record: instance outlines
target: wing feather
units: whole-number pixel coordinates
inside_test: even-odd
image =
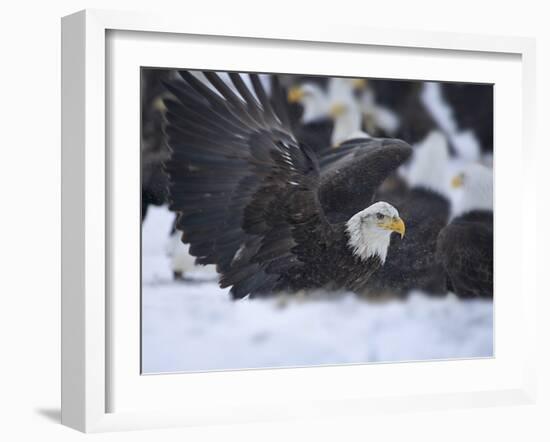
[[[180,71],[181,80],[167,85],[174,98],[167,101],[167,135],[172,154],[165,167],[170,177],[171,208],[179,212],[177,227],[183,231],[183,241],[190,244],[190,251],[200,264],[215,264],[221,275],[220,285],[232,287],[233,297],[259,294],[280,288],[283,274],[309,256],[301,252],[300,242],[311,241],[312,231],[316,236],[316,241],[323,243],[322,235],[329,235],[331,230],[318,201],[319,171],[316,158],[305,148],[299,146],[286,123],[285,109],[279,104],[272,105],[257,75],[250,76],[256,99],[238,74],[230,74],[236,93],[214,72],[205,73],[209,86],[188,72]],[[312,223],[319,224],[316,229],[311,229]]]

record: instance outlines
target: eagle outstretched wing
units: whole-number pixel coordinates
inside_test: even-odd
[[[172,210],[179,213],[177,227],[184,232],[183,241],[190,244],[190,252],[200,264],[215,264],[221,276],[221,287],[232,286],[232,294],[236,298],[278,290],[282,274],[307,262],[330,237],[331,229],[318,200],[319,170],[317,158],[304,146],[300,146],[292,134],[281,102],[274,101],[268,97],[257,75],[250,75],[253,93],[238,74],[230,74],[233,89],[212,71],[204,74],[210,84],[205,84],[190,73],[181,70],[181,80],[165,85],[175,98],[166,100],[167,136],[172,155],[165,166],[170,176],[169,190]]]
[[[397,139],[389,139],[370,138],[366,139],[350,140],[338,148],[331,148],[319,153],[319,159],[321,170],[321,182],[319,188],[320,202],[330,220],[337,221],[347,220],[356,213],[374,202],[375,193],[384,180],[394,172],[400,166],[408,160],[412,153],[412,148],[404,141]]]

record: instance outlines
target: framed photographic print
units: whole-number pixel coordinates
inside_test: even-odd
[[[528,229],[535,197],[509,179],[521,164],[524,184],[533,179],[527,172],[533,153],[534,44],[530,39],[341,28],[306,27],[295,31],[197,20],[182,24],[170,17],[88,10],[63,18],[63,131],[62,422],[83,432],[359,414],[532,402],[535,389],[533,343],[536,287],[526,256],[535,248],[534,233]]]

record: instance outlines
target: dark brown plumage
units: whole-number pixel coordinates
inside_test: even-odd
[[[426,293],[436,295],[444,295],[447,291],[447,283],[445,271],[441,263],[437,260],[436,253],[438,235],[448,222],[450,214],[450,203],[449,199],[431,190],[423,188],[413,188],[403,196],[395,199],[387,198],[387,200],[398,209],[402,217],[407,220],[407,235],[400,241],[393,238],[388,251],[388,255],[385,264],[373,275],[364,294],[375,296],[397,295],[404,296],[412,290],[420,290]]]
[[[493,298],[493,211],[474,210],[456,218],[440,232],[437,245],[437,255],[448,276],[449,289],[461,297],[470,298]]]

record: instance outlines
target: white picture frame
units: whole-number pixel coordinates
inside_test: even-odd
[[[113,410],[109,397],[113,387],[114,356],[110,338],[117,318],[110,299],[109,248],[114,230],[108,228],[111,216],[113,199],[109,182],[112,175],[108,145],[111,135],[105,128],[109,117],[107,65],[109,55],[108,34],[114,32],[140,32],[166,36],[212,36],[262,41],[285,42],[286,46],[305,42],[321,45],[339,45],[340,50],[350,47],[398,48],[402,51],[427,50],[432,54],[467,53],[480,60],[492,53],[515,57],[519,60],[521,83],[520,106],[515,115],[521,115],[518,139],[523,167],[524,188],[536,179],[528,171],[534,159],[533,118],[535,102],[535,40],[525,38],[382,30],[313,24],[294,29],[283,29],[274,24],[246,22],[218,22],[209,18],[194,17],[183,22],[177,17],[94,10],[85,10],[62,19],[62,366],[62,424],[87,432],[300,418],[425,409],[469,407],[533,403],[536,391],[534,339],[525,340],[514,367],[514,372],[489,388],[465,384],[462,391],[445,391],[444,385],[423,394],[408,391],[380,391],[370,396],[361,391],[350,396],[351,387],[327,388],[326,395],[315,388],[337,378],[342,368],[277,370],[277,382],[309,382],[308,388],[318,393],[310,398],[254,402],[254,387],[265,383],[275,370],[249,371],[226,373],[203,373],[192,382],[207,389],[208,383],[230,376],[252,392],[245,398],[220,397],[219,404],[196,405],[201,391],[198,387],[168,410],[156,404],[148,408]],[[524,337],[534,335],[537,294],[533,267],[521,265],[521,283],[520,314],[515,320]],[[536,247],[534,235],[523,228],[518,251],[523,259]],[[463,361],[458,365],[447,364],[448,376],[456,370],[468,370],[468,378],[486,369],[489,377],[495,367],[480,368]],[[390,365],[379,365],[375,370],[417,376],[418,366],[394,368]],[[148,391],[175,387],[177,376],[165,376],[163,380],[144,387]],[[535,207],[535,194],[519,190],[523,207]],[[361,367],[346,368],[346,376],[362,376]],[[135,361],[135,354],[117,352],[117,357]],[[312,378],[307,370],[317,370]]]

